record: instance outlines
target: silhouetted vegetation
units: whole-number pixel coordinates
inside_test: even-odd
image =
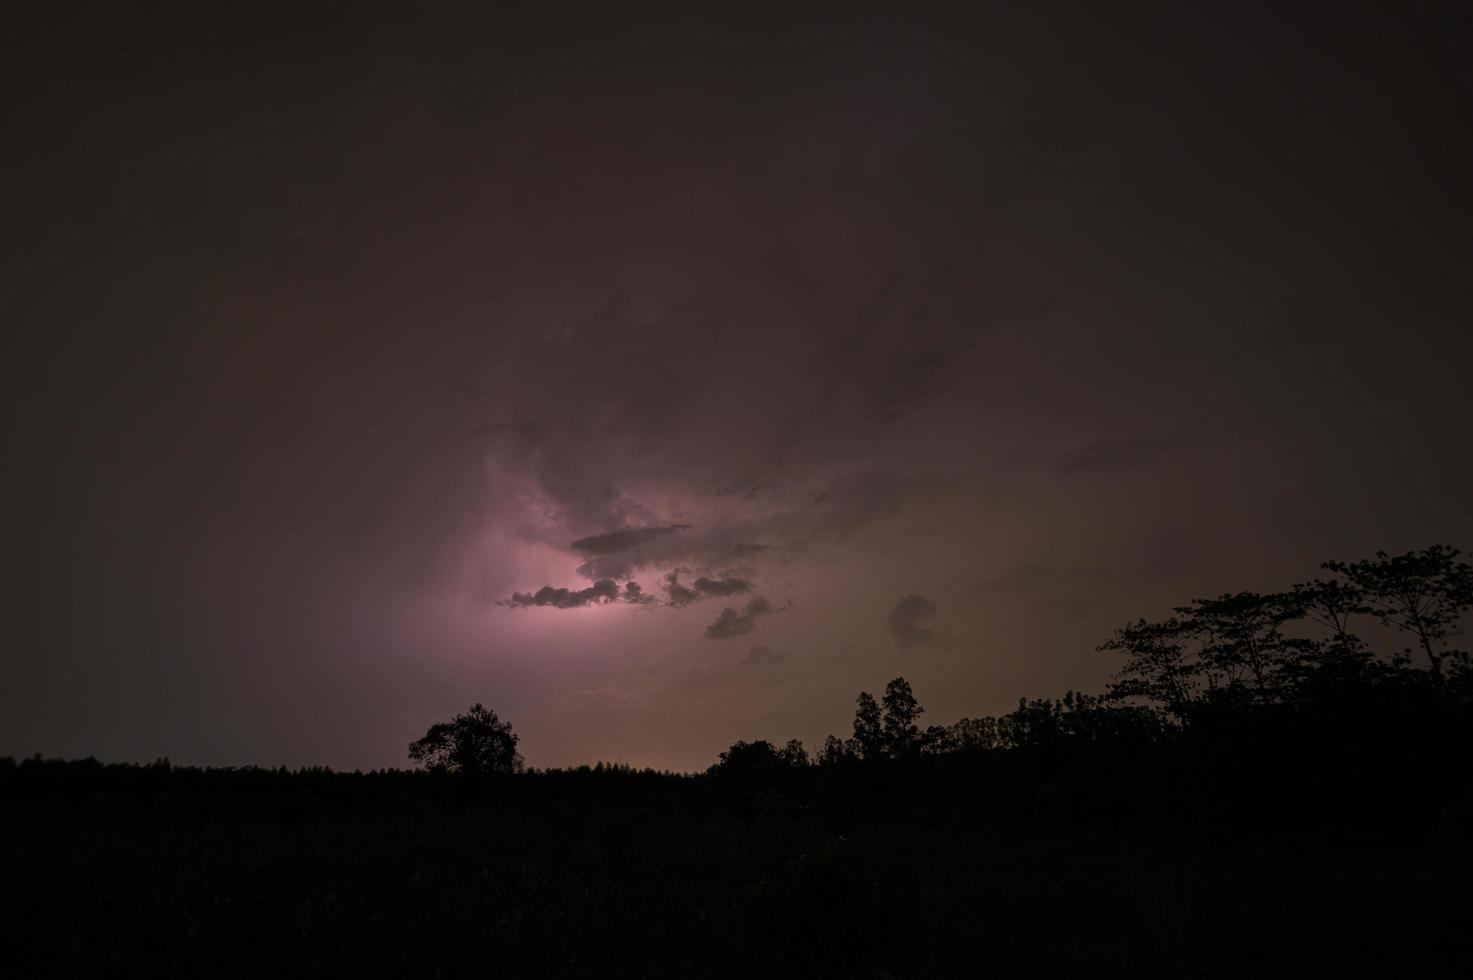
[[[517,750],[518,738],[509,724],[500,720],[494,712],[477,703],[468,712],[455,716],[451,722],[434,724],[424,736],[409,745],[409,758],[432,772],[446,772],[472,776],[522,772],[525,762]]]
[[[1330,577],[1269,594],[1241,592],[1188,603],[1165,620],[1128,623],[1100,648],[1121,666],[1107,692],[1023,700],[1009,713],[925,726],[917,694],[897,676],[878,698],[861,691],[849,737],[829,736],[812,757],[800,742],[737,741],[698,776],[599,766],[525,771],[512,729],[480,704],[414,743],[410,756],[425,770],[354,773],[0,760],[9,961],[16,976],[110,974],[142,961],[159,975],[271,974],[629,976],[1464,976],[1472,949],[1466,882],[1473,855],[1473,669],[1454,643],[1473,577],[1453,549],[1434,549],[1323,567]]]

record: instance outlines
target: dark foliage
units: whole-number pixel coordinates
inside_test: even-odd
[[[847,745],[848,753],[858,758],[871,760],[883,757],[885,744],[881,711],[878,703],[870,693],[861,691],[858,696],[852,736]]]
[[[562,771],[521,771],[512,731],[480,705],[415,744],[427,771],[354,773],[0,760],[0,920],[7,925],[5,976],[154,975],[560,976],[1069,977],[1464,976],[1473,950],[1466,883],[1473,868],[1473,689],[1464,657],[1451,647],[1468,571],[1447,548],[1327,569],[1341,576],[1270,595],[1238,593],[1181,607],[1170,621],[1128,625],[1105,647],[1124,656],[1121,676],[1108,694],[1024,700],[1009,714],[920,728],[921,707],[904,679],[891,681],[882,700],[860,695],[852,739],[827,738],[813,765],[801,743],[735,742],[704,775],[682,775],[602,765]],[[1362,620],[1402,631],[1415,658],[1355,633]]]
[[[509,724],[500,720],[494,712],[477,703],[468,712],[455,716],[451,722],[434,724],[424,736],[409,745],[409,759],[431,771],[458,773],[468,776],[506,775],[523,771],[524,760],[517,750],[518,738]]]
[[[1334,689],[1353,697],[1358,689],[1430,687],[1448,698],[1466,698],[1473,683],[1467,653],[1450,646],[1458,621],[1473,603],[1473,567],[1457,560],[1458,550],[1436,546],[1392,558],[1382,551],[1372,560],[1352,563],[1326,562],[1322,567],[1345,577],[1295,586],[1290,592],[1267,594],[1241,592],[1176,608],[1176,616],[1162,622],[1139,621],[1121,628],[1101,649],[1125,654],[1125,662],[1110,694],[1121,702],[1139,702],[1161,712],[1173,726],[1189,726],[1206,718],[1322,700]],[[1359,621],[1371,620],[1413,642],[1379,654],[1355,630]],[[1413,646],[1426,658],[1427,671],[1413,669],[1410,656]]]
[[[882,728],[885,751],[892,757],[907,757],[919,751],[921,744],[921,735],[916,722],[924,711],[917,701],[908,682],[902,677],[893,680],[887,685],[883,700],[884,714]]]
[[[1473,567],[1457,560],[1458,550],[1436,545],[1426,550],[1393,557],[1379,551],[1374,559],[1351,563],[1325,562],[1325,568],[1345,576],[1348,583],[1343,589],[1351,598],[1347,611],[1370,614],[1386,625],[1410,635],[1427,659],[1430,670],[1441,677],[1445,662],[1451,661],[1460,672],[1468,670],[1468,653],[1446,647],[1459,618],[1473,605]]]

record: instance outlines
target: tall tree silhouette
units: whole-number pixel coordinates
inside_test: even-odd
[[[919,750],[921,743],[920,733],[917,722],[924,710],[918,703],[908,682],[902,677],[898,677],[888,683],[883,699],[884,710],[882,732],[887,753],[896,757],[909,755]]]
[[[875,759],[883,756],[885,740],[882,728],[882,718],[880,706],[876,700],[870,693],[861,691],[857,699],[857,706],[853,724],[853,735],[850,741],[851,753],[865,759]]]
[[[471,775],[522,772],[525,762],[517,750],[518,738],[510,724],[500,720],[494,712],[477,703],[467,713],[456,715],[450,722],[434,724],[423,737],[410,744],[409,755],[411,760],[431,771],[453,772]]]

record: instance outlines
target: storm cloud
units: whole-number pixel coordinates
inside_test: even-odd
[[[910,594],[901,598],[892,609],[886,619],[886,626],[902,650],[931,639],[932,631],[920,624],[933,618],[938,611],[936,606],[922,595]]]
[[[753,586],[751,582],[745,579],[734,577],[715,579],[700,577],[695,580],[694,585],[697,591],[708,596],[726,597],[751,591]]]
[[[774,612],[767,599],[760,597],[753,597],[739,613],[734,607],[725,607],[714,621],[706,627],[704,635],[709,639],[725,640],[746,634],[756,629],[758,618]]]
[[[620,602],[643,604],[652,601],[653,597],[646,594],[637,582],[631,581],[626,583],[623,592],[612,579],[601,579],[586,589],[575,590],[545,586],[533,593],[514,592],[509,599],[504,600],[499,604],[511,607],[543,606],[561,609],[579,608],[594,605]]]
[[[603,534],[584,537],[572,542],[569,548],[591,555],[607,555],[625,551],[663,536],[689,529],[689,524],[673,524],[666,526],[635,528],[627,528]]]
[[[289,21],[255,8],[136,18],[121,4],[76,18],[65,5],[31,4],[0,59],[18,105],[7,155],[8,320],[26,325],[7,399],[6,559],[0,753],[373,768],[404,764],[403,745],[478,698],[516,724],[530,765],[611,759],[701,769],[734,737],[840,731],[856,693],[904,671],[938,719],[1000,712],[1022,693],[1098,688],[1116,667],[1093,650],[1119,623],[1227,588],[1283,588],[1325,556],[1473,542],[1467,367],[1473,359],[1469,132],[1464,48],[1426,4],[1387,17],[1346,7],[1333,20],[1292,5],[1191,18],[1082,3],[927,7],[795,5],[780,18],[744,5],[646,19],[614,4],[504,16],[488,4],[455,3],[343,18],[323,5],[297,5]],[[725,672],[755,637],[793,655],[761,700],[722,693],[694,707],[678,684],[567,707],[572,691],[627,691],[630,679]]]
[[[737,577],[727,577],[715,579],[702,576],[696,579],[691,587],[679,582],[679,571],[672,571],[665,576],[663,583],[668,596],[669,605],[682,606],[710,597],[728,597],[753,591],[752,581]]]
[[[748,675],[772,670],[786,663],[789,659],[789,655],[786,651],[775,649],[766,645],[754,645],[731,669],[731,673],[739,675]]]

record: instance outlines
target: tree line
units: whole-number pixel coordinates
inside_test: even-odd
[[[799,739],[777,746],[765,740],[738,741],[720,755],[711,772],[766,770],[906,759],[926,755],[1092,744],[1126,745],[1158,742],[1181,734],[1247,718],[1306,714],[1377,698],[1426,711],[1473,703],[1473,667],[1468,652],[1452,645],[1462,618],[1473,604],[1473,570],[1456,549],[1439,545],[1394,556],[1383,552],[1356,562],[1327,561],[1320,566],[1327,575],[1276,593],[1238,592],[1192,601],[1161,621],[1138,620],[1121,627],[1097,649],[1123,658],[1118,673],[1103,694],[1068,691],[1060,698],[1021,699],[1013,712],[921,728],[923,709],[903,676],[888,682],[881,699],[861,690],[849,737],[828,736],[812,759]],[[516,773],[525,768],[512,727],[479,704],[410,745],[410,758],[428,770],[470,773]],[[1373,638],[1363,634],[1366,626],[1380,627]]]

